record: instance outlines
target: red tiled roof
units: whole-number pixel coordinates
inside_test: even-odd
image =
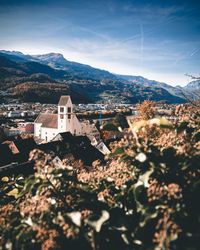
[[[42,127],[51,128],[57,128],[58,126],[58,116],[57,114],[41,113],[42,114],[38,114],[40,115],[36,118],[35,123],[42,123]]]

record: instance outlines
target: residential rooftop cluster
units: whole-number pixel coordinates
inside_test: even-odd
[[[118,130],[117,126],[109,126],[116,121],[113,116],[104,117],[105,114],[112,114],[111,111],[115,114],[123,114],[128,121],[137,115],[137,106],[128,104],[83,104],[73,105],[70,96],[62,96],[58,104],[22,103],[0,104],[0,123],[1,121],[0,138],[1,142],[0,147],[0,172],[4,172],[9,169],[18,170],[26,168],[32,169],[33,165],[29,159],[30,150],[37,149],[42,150],[48,153],[51,152],[58,158],[60,162],[68,157],[75,161],[80,160],[86,165],[91,165],[94,160],[103,160],[104,156],[110,153],[109,142],[120,139],[127,131],[127,129]],[[177,119],[174,112],[176,105],[157,104],[156,109],[157,115],[166,116],[171,120]],[[102,114],[93,119],[78,118],[87,112],[91,112],[91,114]],[[103,131],[107,129],[108,127],[108,131]]]

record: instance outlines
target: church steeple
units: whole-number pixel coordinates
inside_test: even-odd
[[[68,132],[66,131],[72,132],[73,128],[72,115],[73,111],[73,107],[70,96],[61,96],[61,97],[58,104],[58,128],[59,132]]]

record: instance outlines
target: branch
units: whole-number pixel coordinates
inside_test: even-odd
[[[178,88],[181,92],[182,96],[190,103],[194,106],[200,108],[200,105],[197,104],[192,100],[183,92],[182,88],[178,87]]]
[[[194,80],[200,80],[200,76],[195,76],[188,74],[184,74]]]

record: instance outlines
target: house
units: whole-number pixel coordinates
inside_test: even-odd
[[[98,141],[100,142],[96,145],[95,146],[102,154],[107,155],[111,153],[110,149],[109,148],[103,141]]]
[[[24,162],[28,160],[30,151],[36,148],[37,148],[37,144],[35,142],[33,138],[28,138],[24,139],[20,138],[16,138],[18,139],[4,141],[2,144],[3,145],[7,145],[11,151],[13,155],[13,160],[17,162]]]
[[[13,155],[12,151],[9,147],[8,145],[4,144],[0,144],[0,166],[1,166],[11,163],[13,160]]]
[[[22,135],[23,134],[30,134],[34,133],[34,124],[31,122],[20,122],[22,123],[18,123],[18,128]]]
[[[17,118],[21,117],[21,112],[16,110],[12,111],[11,111],[6,115],[10,118]]]
[[[4,130],[5,135],[9,137],[14,136],[20,135],[21,134],[21,130],[20,132],[19,128],[13,127],[14,126],[10,127],[5,127]]]
[[[46,151],[45,149],[50,149],[56,153],[60,158],[65,158],[65,156],[71,154],[75,159],[83,161],[85,165],[91,165],[93,161],[98,160],[98,159],[102,161],[104,160],[104,155],[97,149],[93,146],[92,147],[91,142],[87,136],[73,136],[71,133],[67,132],[63,132],[65,133],[60,133],[50,142],[46,144],[40,144],[41,150]]]
[[[44,141],[42,142],[48,142],[55,138],[57,134],[65,132],[69,132],[73,135],[77,136],[84,135],[91,136],[91,134],[97,136],[99,130],[95,130],[94,126],[88,123],[88,124],[80,122],[77,117],[73,110],[73,105],[70,96],[61,96],[58,105],[57,114],[51,113],[40,113],[38,117],[36,119],[34,123],[34,134],[35,138],[39,138],[40,139]]]
[[[96,139],[97,143],[100,139],[100,134],[97,128],[94,123],[91,122],[87,120],[86,120],[82,122],[81,121],[82,135],[86,135],[90,140],[92,142],[94,142]]]
[[[104,154],[100,152],[97,148],[91,145],[91,142],[87,136],[75,136],[68,132],[64,132],[56,135],[56,136],[52,141],[38,145],[35,142],[33,138],[28,138],[24,139],[20,138],[13,138],[9,140],[4,141],[0,146],[0,176],[8,175],[13,174],[23,174],[28,175],[34,173],[34,162],[29,160],[29,156],[30,152],[34,149],[39,149],[43,151],[48,154],[50,154],[54,157],[53,160],[55,167],[63,167],[62,159],[69,161],[69,159],[72,163],[77,162],[78,166],[83,166],[87,167],[91,166],[93,162],[97,160],[104,161]]]
[[[11,163],[0,167],[0,177],[9,176],[15,175],[15,176],[23,174],[23,176],[28,176],[32,174],[34,174],[34,162],[30,161],[25,162],[21,163],[13,162]]]

